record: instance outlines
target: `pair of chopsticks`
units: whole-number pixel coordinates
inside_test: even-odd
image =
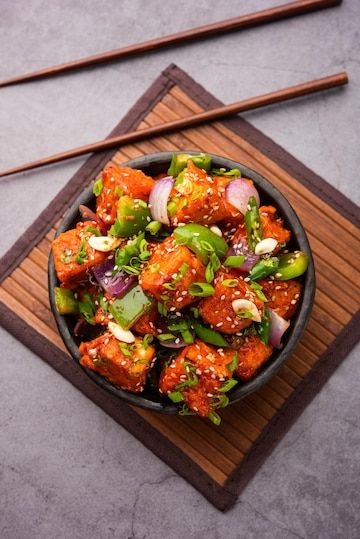
[[[136,142],[146,138],[200,125],[204,123],[223,119],[238,113],[270,105],[347,84],[349,79],[344,71],[324,78],[308,81],[304,83],[223,106],[190,116],[137,131],[131,132],[115,137],[76,148],[0,172],[0,177],[11,175],[83,155],[88,153],[106,150],[125,144]],[[0,82],[1,87],[62,73],[76,68],[85,67],[164,47],[193,40],[253,26],[286,18],[333,6],[339,5],[342,0],[299,0],[292,3],[204,26],[181,32],[120,49],[118,49],[12,78]]]

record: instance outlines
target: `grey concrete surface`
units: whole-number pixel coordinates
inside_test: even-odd
[[[292,428],[243,493],[235,507],[226,514],[216,511],[203,497],[61,377],[1,328],[0,410],[0,539],[117,538],[238,538],[285,539],[297,537],[333,539],[351,539],[360,537],[360,419],[360,375],[359,348],[353,351]],[[352,83],[344,90],[245,114],[246,118],[352,199],[359,201],[360,135],[359,126],[360,44],[359,35],[360,1],[346,0],[340,7],[299,18],[53,79],[0,90],[0,169],[104,137],[170,61],[176,63],[226,103],[319,76],[347,69]],[[0,0],[0,79],[24,72],[104,50],[273,5],[281,0],[223,1],[97,0]],[[6,251],[68,180],[84,159],[1,180],[1,218],[0,255]]]

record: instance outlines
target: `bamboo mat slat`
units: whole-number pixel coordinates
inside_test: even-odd
[[[298,213],[308,233],[313,251],[317,273],[317,289],[312,317],[302,339],[291,358],[266,385],[236,404],[222,411],[222,424],[218,427],[198,418],[167,416],[130,406],[132,412],[142,424],[166,442],[176,455],[173,466],[180,470],[181,466],[178,462],[185,458],[190,471],[181,472],[216,505],[222,508],[229,505],[236,496],[232,483],[243,469],[245,475],[253,454],[263,438],[274,428],[274,421],[284,413],[288,403],[311,375],[323,354],[333,345],[356,314],[360,300],[359,291],[360,243],[359,230],[353,222],[328,203],[326,197],[309,189],[277,161],[271,158],[227,122],[214,123],[126,146],[99,162],[99,167],[89,176],[81,176],[82,186],[89,184],[105,163],[120,164],[128,160],[151,152],[193,149],[227,156],[257,170],[275,184],[287,197]],[[54,223],[41,236],[0,285],[0,300],[13,315],[25,323],[35,335],[39,335],[49,343],[57,353],[65,351],[49,307],[47,287],[47,266],[51,243],[62,217],[54,213]],[[206,109],[201,100],[201,88],[194,83],[194,94],[186,74],[182,83],[180,70],[172,69],[178,79],[175,83],[171,75],[163,75],[162,83],[152,100],[147,96],[147,109],[137,113],[136,124],[139,129],[182,117]],[[351,262],[341,256],[344,244],[355,255]],[[170,457],[158,451],[166,461],[172,462]],[[71,361],[66,354],[63,361]]]

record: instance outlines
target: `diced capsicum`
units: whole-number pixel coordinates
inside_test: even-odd
[[[207,343],[212,344],[219,347],[228,347],[229,344],[222,335],[218,332],[209,328],[202,324],[197,320],[193,320],[191,324],[198,338]]]
[[[146,202],[140,199],[134,199],[128,196],[123,196],[119,198],[117,205],[117,217],[115,222],[109,231],[111,235],[118,237],[129,237],[135,235],[144,230],[151,220],[150,210]]]
[[[190,160],[199,168],[204,170],[209,171],[211,166],[211,157],[205,154],[194,155],[183,153],[179,154],[173,154],[169,169],[168,170],[168,174],[174,177],[178,175],[182,170],[186,168],[188,160]]]
[[[144,292],[140,285],[137,285],[121,298],[118,298],[114,300],[109,309],[115,320],[122,328],[126,330],[132,327],[143,314],[150,309],[152,302]]]
[[[269,257],[262,259],[256,263],[250,271],[249,276],[252,281],[256,281],[257,280],[262,279],[274,273],[278,269],[279,263],[279,259],[276,257]]]
[[[194,223],[192,223],[175,229],[174,234],[176,240],[178,244],[185,245],[198,256],[204,264],[208,264],[212,253],[215,253],[219,259],[222,259],[228,251],[228,245],[224,240],[224,239],[213,232],[208,228],[202,225]]]
[[[78,302],[75,298],[72,290],[65,288],[55,287],[54,291],[55,293],[55,302],[57,310],[61,315],[70,314],[78,314]]]
[[[295,252],[282,255],[279,258],[279,263],[273,278],[277,280],[287,280],[296,278],[303,274],[307,269],[309,261],[307,256],[305,252],[299,251],[295,251]]]
[[[256,244],[262,240],[262,224],[258,207],[257,202],[254,196],[250,196],[248,203],[248,209],[245,214],[245,223],[246,227],[247,239],[250,247],[254,252]]]

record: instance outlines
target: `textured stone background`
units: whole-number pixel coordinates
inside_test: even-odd
[[[240,498],[236,506],[225,515],[215,510],[203,497],[37,357],[0,328],[1,347],[0,410],[0,539],[105,538],[242,538],[281,539],[297,537],[350,539],[359,537],[360,378],[359,349],[353,351],[273,453]],[[352,82],[346,89],[246,114],[246,118],[348,196],[359,201],[359,124],[360,46],[359,35],[360,1],[346,0],[341,7],[270,25],[45,81],[0,90],[0,169],[104,137],[166,66],[173,61],[223,101],[229,102],[346,69]],[[277,0],[213,1],[163,0],[84,1],[6,0],[0,1],[0,79],[12,75],[273,5]],[[6,251],[68,180],[84,160],[80,160],[1,180],[1,217],[0,254]]]

